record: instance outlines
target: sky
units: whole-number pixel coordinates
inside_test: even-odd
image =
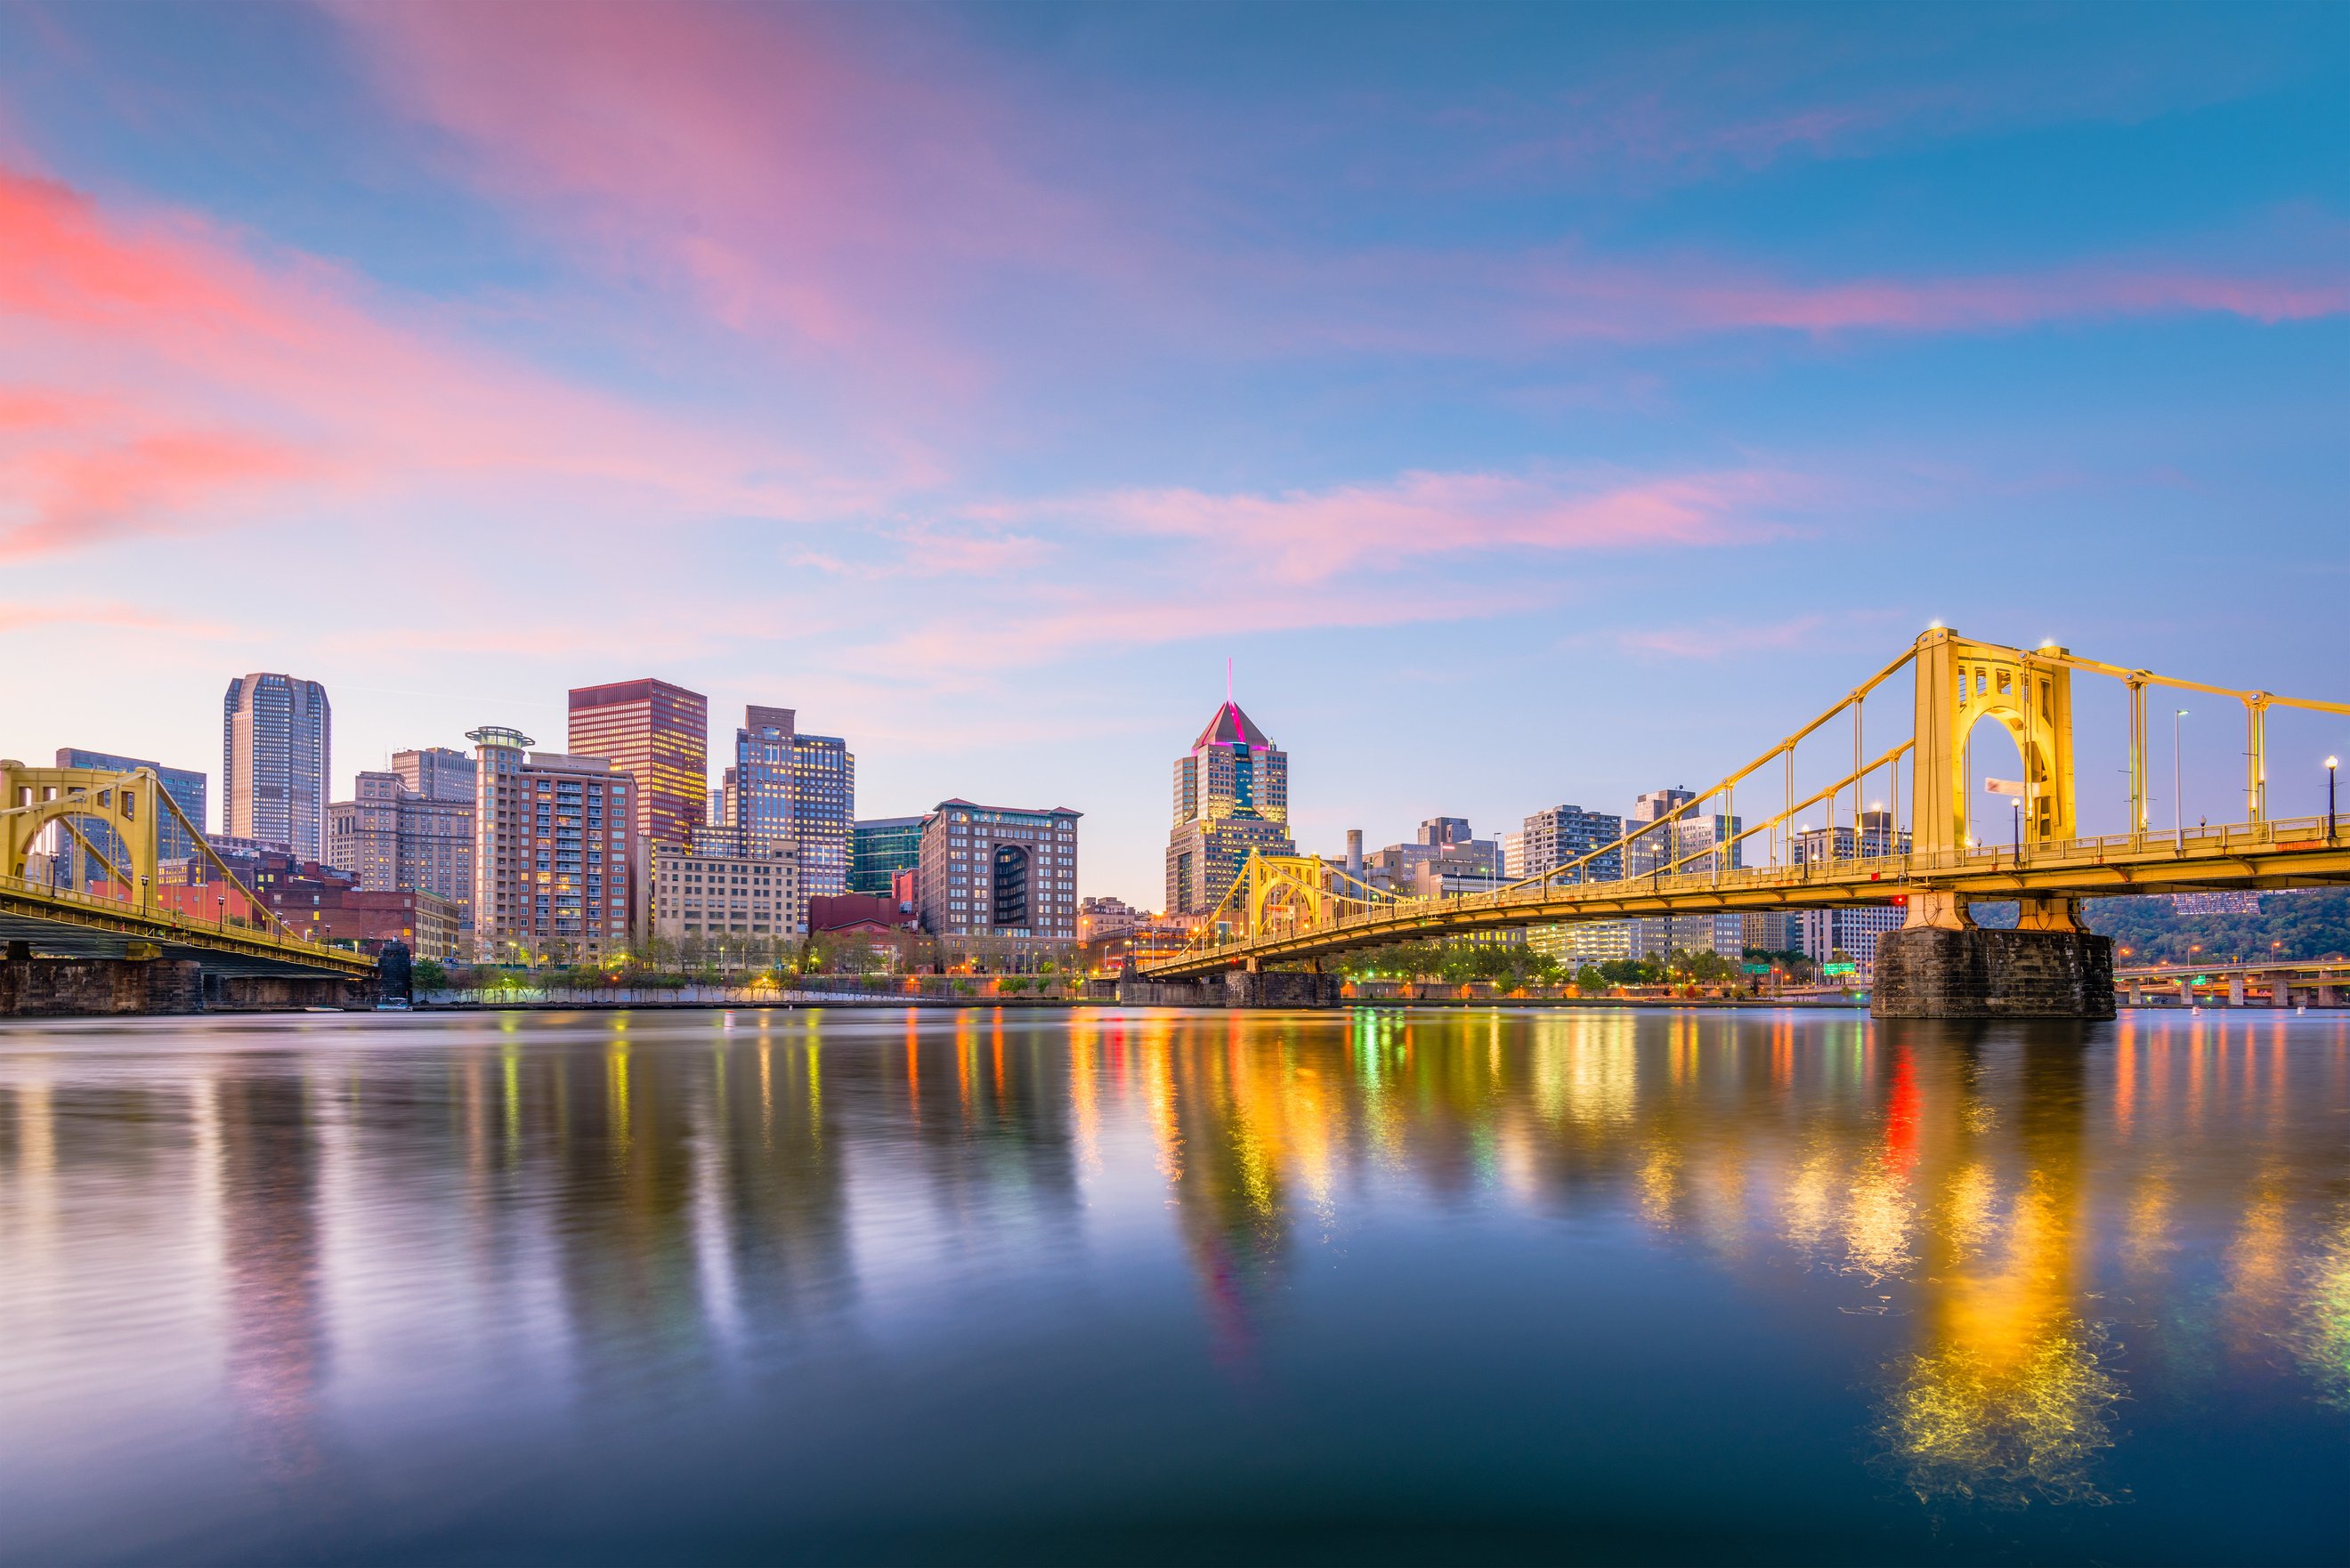
[[[1932,624],[2230,685],[2350,699],[2350,8],[2334,6],[786,6],[410,4],[0,6],[0,752],[35,761],[72,744],[219,772],[221,694],[232,675],[265,669],[324,681],[335,708],[335,794],[392,751],[511,723],[560,750],[568,687],[655,674],[709,694],[719,763],[744,703],[784,705],[856,752],[860,815],[910,815],[948,797],[1085,811],[1082,891],[1159,905],[1171,765],[1232,686],[1290,760],[1294,825],[1307,850],[1399,841],[1437,814],[1495,833],[1546,805],[1623,812],[1641,790],[1711,784],[1835,701]],[[2168,815],[2241,817],[2241,719],[2198,699]],[[2272,740],[2273,808],[2323,810],[2324,752],[2350,750],[2335,721],[2292,719]],[[2118,722],[2100,710],[2082,781],[2085,826],[2119,826]]]

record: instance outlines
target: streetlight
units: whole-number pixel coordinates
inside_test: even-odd
[[[2180,722],[2189,712],[2185,710],[2177,710],[2174,716],[2174,798],[2175,818],[2175,849],[2183,853],[2183,800],[2181,792],[2180,745]]]
[[[2338,756],[2330,755],[2324,760],[2328,774],[2327,842],[2333,843],[2336,836],[2335,788]]]

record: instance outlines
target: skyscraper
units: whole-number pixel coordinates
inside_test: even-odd
[[[836,896],[848,890],[855,803],[855,759],[841,738],[798,733],[794,709],[747,705],[744,726],[736,731],[733,766],[725,772],[722,800],[737,843],[744,850],[788,844],[797,851],[801,890],[809,898]]]
[[[1166,854],[1166,896],[1169,913],[1205,913],[1222,898],[1252,850],[1284,857],[1297,852],[1287,830],[1288,784],[1285,754],[1228,698],[1174,769],[1173,824]]]
[[[224,701],[223,832],[228,836],[286,846],[298,860],[317,861],[323,853],[331,745],[331,710],[323,685],[277,673],[254,673],[232,680]]]
[[[704,819],[708,776],[707,700],[702,695],[669,682],[650,678],[569,691],[568,748],[572,756],[602,758],[637,782],[634,826],[639,836],[682,848],[691,843],[692,829]]]

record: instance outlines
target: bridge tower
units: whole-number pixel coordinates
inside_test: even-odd
[[[153,903],[164,812],[175,810],[156,775],[147,769],[120,774],[83,769],[31,768],[13,759],[0,762],[0,875],[21,882],[26,878],[28,857],[52,822],[141,908]],[[104,834],[86,833],[84,823],[102,824]]]
[[[2035,847],[2073,839],[2077,832],[2071,670],[2068,649],[2051,646],[2033,651],[1970,640],[1939,627],[1921,635],[1915,645],[1911,870],[1905,926],[1879,940],[1872,1012],[1881,1016],[2113,1016],[2112,942],[2085,929],[2073,896],[2022,897],[2017,929],[1988,932],[1974,924],[1965,894],[1935,883],[1935,870],[1956,866],[1977,851],[1967,834],[1968,741],[1978,723],[1995,721],[2012,737],[2022,763],[2021,839],[2012,852],[2026,862]]]

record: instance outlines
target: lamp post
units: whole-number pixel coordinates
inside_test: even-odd
[[[2183,853],[2183,799],[2181,790],[2180,740],[2181,727],[2180,722],[2189,711],[2185,710],[2176,710],[2174,716],[2174,780],[2175,849]]]
[[[2330,754],[2324,761],[2328,774],[2328,804],[2326,838],[2329,844],[2336,840],[2335,785],[2339,757]]]

